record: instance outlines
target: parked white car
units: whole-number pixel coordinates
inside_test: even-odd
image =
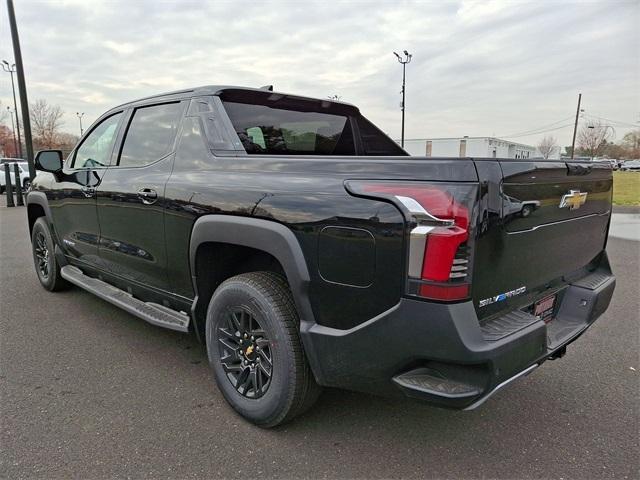
[[[620,166],[620,161],[617,159],[608,159],[611,165],[613,170],[618,170]]]
[[[29,176],[28,163],[21,161],[17,162],[13,161],[4,161],[7,159],[3,159],[2,163],[0,165],[0,193],[4,193],[6,184],[4,167],[5,163],[10,165],[10,173],[11,183],[15,189],[16,185],[15,172],[14,174],[15,169],[14,164],[17,163],[19,170],[19,184],[22,186],[23,190],[27,190],[30,185],[30,180]]]
[[[620,168],[620,170],[625,171],[640,171],[640,160],[629,160],[624,162]]]

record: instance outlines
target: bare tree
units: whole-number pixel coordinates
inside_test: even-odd
[[[636,158],[640,157],[640,129],[636,129],[625,134],[622,140],[622,145],[628,152],[628,158]]]
[[[557,148],[557,141],[555,137],[551,136],[544,136],[539,143],[537,147],[544,159],[548,159],[554,152]]]
[[[30,107],[30,117],[32,125],[34,144],[39,148],[54,148],[57,144],[60,133],[60,129],[63,124],[62,117],[64,113],[59,105],[50,105],[45,99],[37,99]]]
[[[79,139],[78,135],[63,132],[58,135],[56,144],[56,148],[62,150],[64,156],[68,155],[77,143]]]
[[[4,123],[6,117],[7,118],[9,115],[8,110],[2,105],[2,101],[0,101],[0,123]]]
[[[15,137],[15,133],[8,127],[4,125],[0,124],[0,154],[4,157],[15,158],[17,157]],[[4,171],[0,168],[0,175],[4,175]]]
[[[608,125],[604,125],[599,121],[595,121],[582,127],[578,134],[578,146],[592,158],[598,155],[600,151],[614,136],[614,131],[612,127]]]

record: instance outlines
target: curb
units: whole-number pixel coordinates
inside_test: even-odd
[[[640,213],[640,206],[624,205],[613,205],[612,207],[612,211],[613,213],[630,214],[636,214]]]

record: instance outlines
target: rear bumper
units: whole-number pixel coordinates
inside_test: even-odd
[[[307,355],[319,383],[323,385],[388,395],[402,394],[450,408],[475,408],[500,388],[531,371],[548,359],[562,356],[568,344],[581,335],[608,308],[615,286],[615,278],[608,268],[602,268],[571,284],[565,291],[556,318],[548,325],[529,314],[517,311],[498,319],[504,334],[496,333],[496,326],[481,326],[471,302],[452,304],[437,304],[404,298],[393,308],[355,328],[348,330],[338,330],[317,325],[302,327],[302,335]]]

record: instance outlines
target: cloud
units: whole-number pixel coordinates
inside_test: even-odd
[[[126,42],[117,42],[110,40],[104,42],[104,46],[112,50],[117,53],[122,54],[130,54],[135,52],[136,48],[134,44]]]
[[[30,99],[45,98],[65,109],[65,128],[73,132],[77,124],[76,111],[86,112],[85,120],[91,121],[111,106],[155,93],[205,84],[229,84],[255,86],[274,84],[277,90],[318,97],[336,94],[353,103],[385,131],[397,138],[400,133],[400,93],[402,70],[391,51],[407,49],[415,56],[407,68],[407,137],[499,135],[525,131],[571,116],[580,90],[587,112],[633,124],[640,114],[640,33],[640,5],[635,1],[581,2],[371,1],[299,2],[288,1],[234,2],[78,1],[48,2],[24,0],[16,4]],[[0,57],[12,59],[6,14],[0,21]],[[0,78],[1,105],[11,105],[11,86],[6,73]],[[570,141],[570,127],[554,132],[562,145]],[[514,139],[523,142],[536,142],[537,136]]]

